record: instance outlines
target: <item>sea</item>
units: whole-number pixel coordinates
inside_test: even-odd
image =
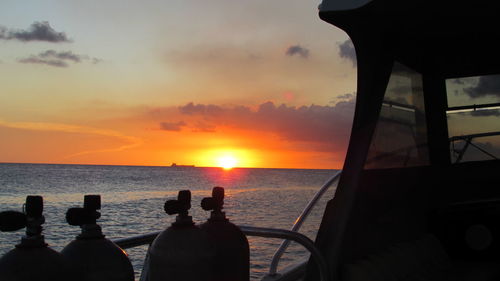
[[[160,231],[168,227],[175,218],[164,213],[163,207],[165,200],[176,198],[178,191],[189,189],[192,193],[192,206],[190,213],[196,223],[203,223],[210,215],[199,206],[203,197],[211,196],[211,189],[216,186],[224,187],[226,193],[224,209],[228,218],[237,225],[243,225],[289,229],[312,197],[326,181],[338,171],[326,169],[288,169],[234,168],[228,171],[220,168],[189,167],[74,165],[44,164],[20,164],[0,163],[0,211],[9,210],[17,210],[21,211],[27,195],[41,195],[44,199],[44,215],[47,222],[43,225],[46,242],[54,249],[60,251],[81,232],[78,227],[68,225],[65,220],[65,214],[68,208],[82,206],[84,194],[100,194],[102,203],[101,216],[98,222],[107,238],[114,239]],[[272,256],[282,241],[278,239],[248,237],[251,255],[251,280],[260,280],[268,271]],[[317,204],[299,231],[314,241],[327,200],[333,198],[336,186],[332,186]],[[308,257],[308,253],[299,245],[292,244],[281,259],[279,269],[289,266]],[[15,232],[0,232],[0,256],[12,249],[24,233],[23,229]],[[143,266],[147,245],[126,250],[134,267],[136,280],[138,280]]]

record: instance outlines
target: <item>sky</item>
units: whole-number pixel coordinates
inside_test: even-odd
[[[66,0],[2,0],[0,4],[0,162],[132,165],[168,165],[172,163],[202,166],[220,166],[222,159],[231,158],[237,167],[296,168],[342,168],[352,121],[356,87],[356,66],[353,46],[344,32],[320,20],[317,14],[318,1],[292,0],[212,0],[133,1],[129,0],[86,1]]]

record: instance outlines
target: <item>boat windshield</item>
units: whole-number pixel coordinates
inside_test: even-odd
[[[392,71],[385,94],[375,132],[371,142],[370,148],[365,166],[366,169],[381,168],[390,168],[416,166],[425,165],[429,163],[429,158],[427,144],[427,131],[425,117],[425,112],[423,95],[422,78],[421,74],[400,63],[396,62],[393,67]]]
[[[455,78],[446,80],[446,84],[448,104],[447,116],[448,128],[448,133],[450,137],[450,152],[452,163],[487,160],[500,158],[500,127],[498,126],[500,115],[500,75],[486,75],[480,76]]]

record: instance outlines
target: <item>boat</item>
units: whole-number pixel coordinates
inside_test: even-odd
[[[175,163],[172,163],[170,167],[195,167],[195,165],[179,165],[174,162]]]
[[[499,173],[500,163],[496,157],[472,157],[472,151],[468,149],[465,155],[470,154],[467,161],[451,149],[452,145],[463,132],[472,137],[489,137],[490,149],[498,148],[498,119],[486,117],[497,116],[500,88],[481,88],[487,80],[500,82],[500,57],[497,52],[500,46],[496,37],[500,34],[493,21],[500,10],[499,2],[492,1],[459,2],[446,0],[434,1],[360,0],[356,1],[324,0],[319,7],[320,18],[346,31],[356,49],[358,76],[356,108],[349,146],[342,174],[334,197],[327,205],[315,244],[325,259],[329,270],[329,280],[498,280],[500,234],[498,224],[500,206]],[[318,280],[318,271],[311,261],[307,267],[305,281]]]
[[[358,75],[356,109],[347,154],[342,171],[329,179],[309,203],[290,230],[244,226],[239,227],[248,236],[258,236],[283,240],[272,261],[269,274],[262,280],[347,281],[414,280],[498,280],[500,273],[500,163],[493,152],[486,158],[467,156],[472,150],[461,149],[458,153],[452,146],[456,141],[465,140],[470,144],[472,138],[490,137],[487,147],[493,150],[500,145],[497,130],[487,131],[498,125],[498,102],[494,100],[500,98],[500,44],[496,37],[499,33],[497,19],[500,9],[500,2],[480,0],[466,3],[458,1],[336,0],[324,0],[319,7],[319,18],[345,31],[351,39],[356,51]],[[337,182],[336,194],[327,204],[315,242],[300,233],[300,226],[322,193]],[[311,253],[310,258],[278,272],[277,265],[290,241],[298,242]],[[150,244],[158,232],[114,240],[123,249]],[[465,94],[465,104],[456,104],[455,97]]]

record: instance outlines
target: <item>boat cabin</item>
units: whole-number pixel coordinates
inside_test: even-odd
[[[358,79],[356,108],[349,147],[341,178],[334,198],[328,203],[315,243],[327,260],[332,280],[498,280],[500,275],[500,160],[500,68],[498,16],[500,12],[500,2],[482,0],[470,2],[455,1],[343,0],[324,0],[319,9],[321,19],[342,29],[348,34],[356,50]],[[316,267],[309,264],[305,280],[317,280]]]

